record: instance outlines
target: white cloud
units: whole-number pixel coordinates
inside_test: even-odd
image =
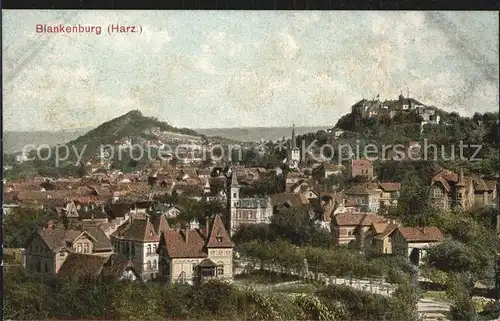
[[[383,98],[393,98],[408,87],[416,99],[450,110],[465,108],[498,108],[498,83],[485,78],[486,70],[498,71],[498,40],[491,36],[497,34],[498,16],[490,17],[473,13],[462,13],[459,18],[449,15],[458,32],[446,32],[432,21],[427,12],[305,12],[241,13],[231,15],[225,12],[194,13],[197,24],[187,22],[188,12],[118,12],[102,11],[97,14],[93,12],[79,12],[67,17],[63,12],[7,13],[4,34],[4,74],[13,81],[4,83],[6,126],[39,127],[37,121],[50,115],[52,126],[74,126],[80,122],[84,123],[101,109],[104,117],[138,108],[146,113],[178,121],[181,126],[196,127],[203,121],[203,127],[228,126],[220,121],[244,122],[248,125],[283,125],[285,121],[302,118],[311,124],[334,122],[340,111],[346,112],[357,99],[379,95]],[[133,35],[72,36],[68,35],[38,36],[32,30],[39,21],[50,23],[59,20],[104,26],[113,23],[141,25],[144,33]],[[18,63],[31,53],[30,48],[36,53],[24,66]],[[470,44],[467,50],[461,50],[461,41]],[[285,117],[271,118],[274,114],[289,115]]]

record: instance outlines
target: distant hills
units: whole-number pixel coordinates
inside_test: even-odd
[[[262,140],[275,140],[284,137],[291,137],[292,131],[292,126],[289,127],[253,127],[231,128],[220,128],[200,129],[196,129],[197,132],[210,136],[217,136],[229,138],[232,138],[239,141],[245,141],[254,142]],[[321,126],[315,127],[312,126],[308,127],[295,127],[295,131],[296,135],[304,134],[321,130],[326,130],[329,126]]]
[[[75,139],[89,131],[90,128],[86,129],[65,130],[59,131],[31,131],[23,132],[5,131],[3,134],[3,145],[4,153],[10,154],[22,151],[23,148],[28,145],[34,145],[39,146],[43,144],[55,145],[58,144],[63,144]]]
[[[89,142],[97,142],[100,144],[106,144],[111,143],[123,137],[141,133],[149,127],[159,127],[163,130],[183,135],[190,135],[198,137],[220,137],[224,139],[242,142],[255,142],[261,139],[268,140],[274,140],[279,138],[291,136],[292,127],[264,127],[230,128],[192,129],[174,127],[164,122],[159,121],[154,118],[144,116],[138,111],[132,111],[128,113],[104,123],[96,128],[86,128],[70,130],[56,131],[39,131],[19,132],[5,131],[3,140],[4,153],[10,154],[20,152],[24,146],[32,144],[38,146],[45,144],[53,145],[69,143],[74,144],[89,144]],[[296,127],[295,131],[297,135],[313,132],[320,130],[324,130],[328,127],[325,126],[321,127]]]
[[[199,139],[205,136],[187,128],[177,128],[155,118],[143,116],[141,112],[137,110],[133,110],[123,115],[106,122],[93,129],[79,129],[53,132],[47,131],[19,132],[4,132],[4,153],[15,153],[21,151],[24,146],[31,145],[39,146],[43,144],[47,144],[53,146],[60,144],[68,144],[80,147],[86,144],[88,151],[93,151],[101,145],[108,144],[112,144],[116,141],[127,137],[132,138],[154,139],[156,137],[146,134],[147,130],[156,128],[163,132],[167,132],[184,137],[191,137],[194,139]]]

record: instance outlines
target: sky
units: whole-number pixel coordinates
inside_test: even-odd
[[[256,127],[303,126],[333,126],[340,117],[350,111],[350,105],[363,98],[395,99],[402,92],[426,104],[467,115],[477,112],[499,111],[498,12],[493,12],[295,11],[113,11],[3,10],[3,129],[10,131],[56,130],[92,127],[137,108],[145,115],[154,116],[177,127],[202,128]],[[50,34],[36,33],[36,24],[60,25],[102,26],[102,34]],[[107,34],[109,24],[134,25],[141,33]]]

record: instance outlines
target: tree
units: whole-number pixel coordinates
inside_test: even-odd
[[[416,288],[409,282],[405,282],[400,285],[392,295],[390,303],[388,307],[388,320],[402,320],[415,321],[420,320],[417,311],[417,304],[420,297],[420,294]]]
[[[428,185],[424,183],[420,177],[416,176],[414,172],[409,172],[406,176],[402,183],[402,187],[400,192],[400,196],[398,200],[398,212],[406,224],[414,226],[416,225],[421,226],[429,225],[430,220],[435,213],[429,198],[430,193],[430,189]]]
[[[3,217],[4,221],[3,224],[4,228],[3,233],[4,247],[19,248],[24,247],[25,243],[31,235],[32,235],[40,228],[45,227],[50,220],[57,220],[58,218],[54,212],[41,209],[31,208],[13,208],[8,214]]]
[[[210,280],[194,290],[192,301],[197,309],[201,312],[200,316],[204,317],[209,316],[219,317],[232,316],[235,311],[234,301],[233,303],[234,295],[234,288],[228,283],[216,280]]]
[[[453,240],[446,240],[440,244],[429,249],[426,259],[429,265],[443,271],[461,273],[470,272],[476,275],[480,274],[483,268],[476,258],[476,254],[472,250],[464,244]]]
[[[474,302],[472,300],[472,294],[470,284],[469,286],[470,281],[468,276],[462,274],[458,274],[451,277],[448,284],[447,289],[447,296],[454,302],[450,308],[450,313],[452,317],[452,320],[458,320],[473,321],[477,319],[477,313]]]
[[[232,238],[233,241],[237,244],[241,244],[252,241],[256,240],[261,241],[273,241],[275,237],[274,233],[271,230],[269,224],[262,223],[260,224],[244,224],[239,226]]]
[[[300,245],[306,243],[308,231],[303,228],[310,225],[310,219],[306,210],[302,208],[289,208],[283,207],[271,217],[270,228],[276,235],[287,239],[293,244]]]

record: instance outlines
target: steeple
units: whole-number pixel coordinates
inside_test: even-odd
[[[232,171],[231,186],[231,188],[238,188],[240,187],[237,180],[237,176],[235,171]]]
[[[293,149],[297,148],[296,144],[295,131],[295,126],[293,123],[292,133],[291,144],[291,148]]]

